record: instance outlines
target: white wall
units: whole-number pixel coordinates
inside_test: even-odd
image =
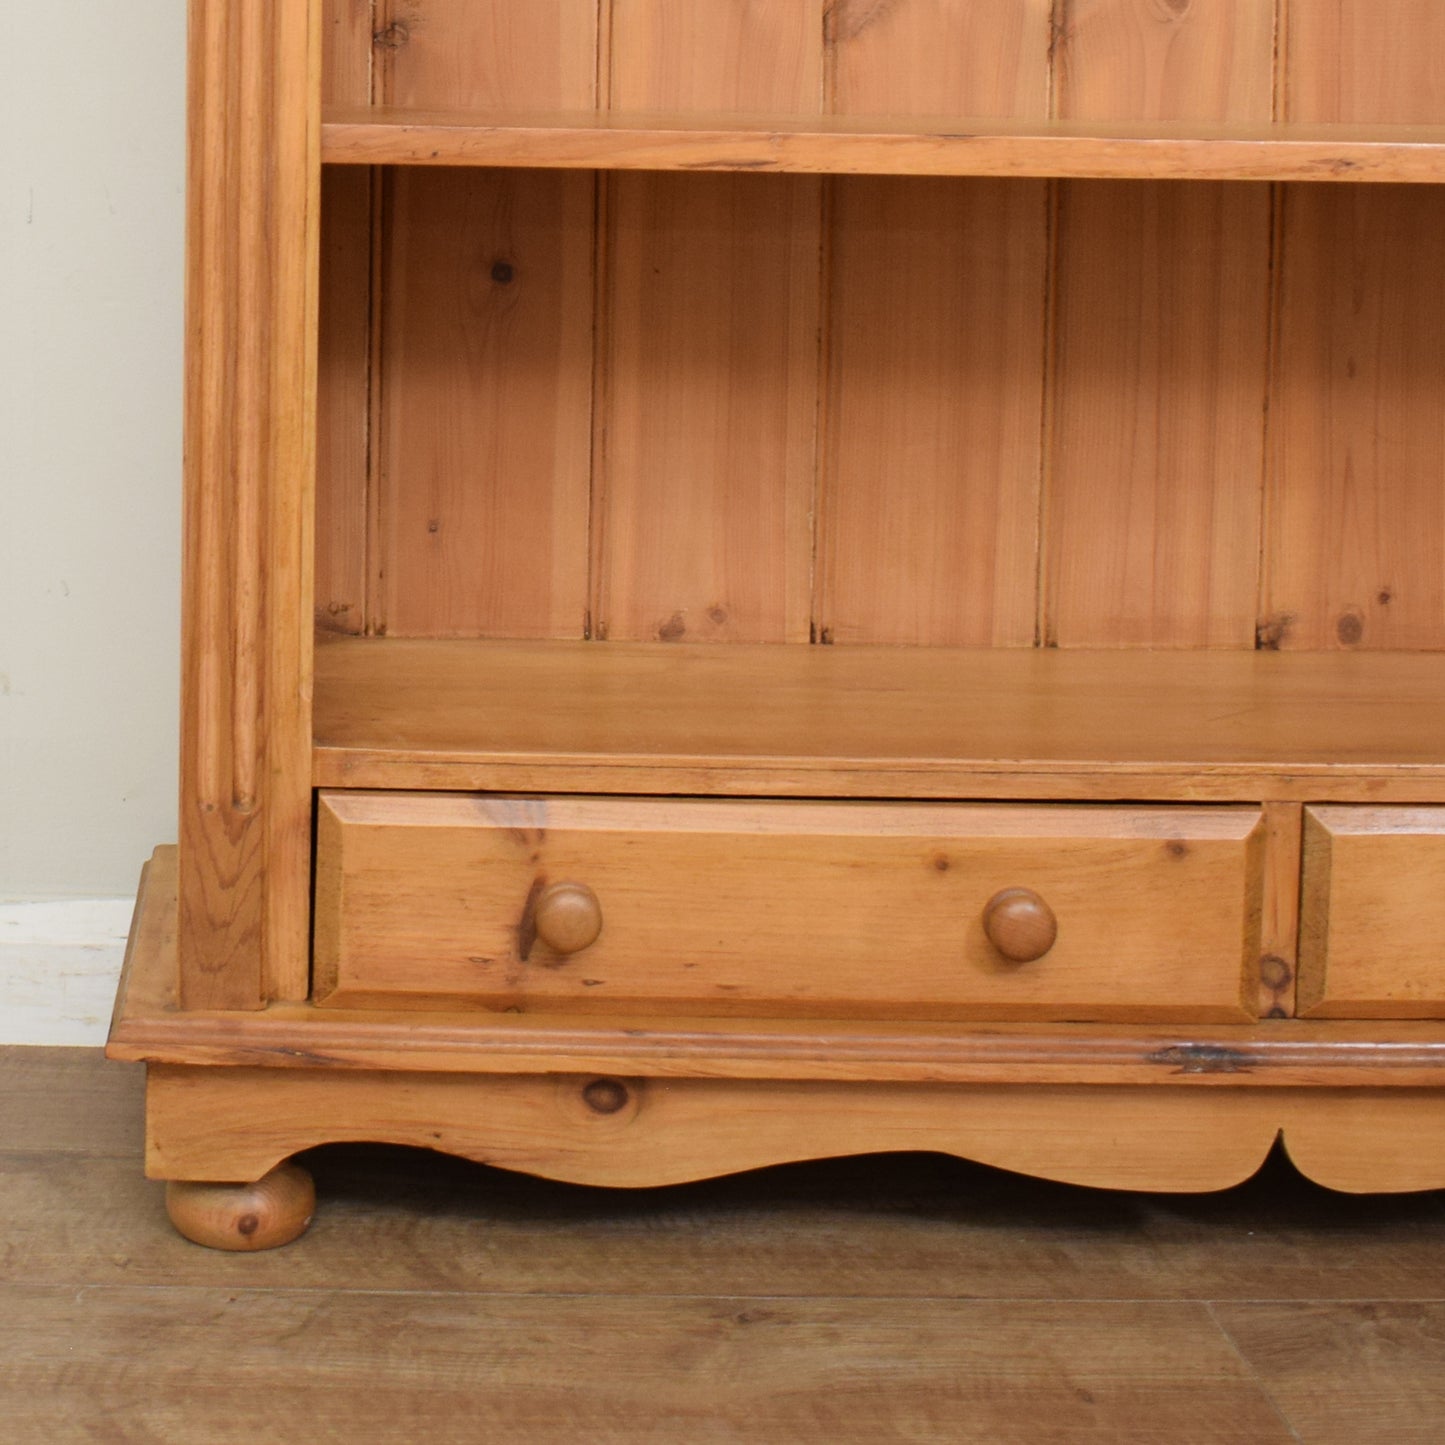
[[[25,37],[0,89],[0,904],[46,899],[118,898],[133,892],[141,863],[154,844],[175,837],[185,14],[184,0],[52,0],[5,28]],[[81,946],[71,927],[57,924],[68,946]],[[0,1040],[7,1001],[0,992]]]

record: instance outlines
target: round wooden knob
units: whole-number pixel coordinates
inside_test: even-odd
[[[603,922],[600,904],[594,892],[585,885],[573,882],[558,882],[545,888],[538,897],[535,908],[535,925],[537,937],[549,948],[560,954],[574,954],[590,946],[599,936]]]
[[[1034,961],[1047,953],[1056,941],[1058,928],[1054,912],[1040,895],[1028,888],[1008,888],[997,893],[986,904],[983,915],[983,926],[989,941],[1004,958],[1019,963]]]

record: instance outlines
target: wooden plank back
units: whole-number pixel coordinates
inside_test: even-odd
[[[1274,413],[1272,417],[1262,632],[1280,647],[1441,649],[1445,641],[1445,432],[1439,399],[1445,386],[1445,290],[1432,263],[1445,222],[1445,188],[1285,188],[1280,241],[1280,293]],[[1323,0],[1290,5],[1285,43],[1284,114],[1289,121],[1405,123],[1440,119],[1442,106],[1438,58],[1445,43],[1445,10],[1428,0]]]
[[[1267,365],[1271,193],[1259,185],[1065,182],[1060,185],[1052,442],[1047,487],[1045,641],[1062,646],[1249,647],[1255,631]],[[1064,0],[1056,59],[1057,114],[1063,119],[1270,120],[1273,64],[1272,6],[1249,0],[1207,6],[1159,5],[1155,0]]]
[[[817,635],[820,641],[1029,646],[1034,643],[1047,244],[1045,183],[856,178],[832,182],[829,214],[825,445],[818,510]],[[1048,4],[997,0],[965,7],[913,0],[894,7],[836,3],[828,13],[829,107],[838,114],[967,114],[1044,118],[1048,104]]]

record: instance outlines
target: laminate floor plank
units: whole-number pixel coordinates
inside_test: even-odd
[[[697,1184],[630,1193],[561,1185],[414,1150],[348,1145],[312,1151],[322,1206],[309,1234],[285,1249],[253,1256],[213,1253],[181,1241],[165,1220],[159,1185],[141,1177],[142,1072],[83,1050],[0,1049],[0,1436],[5,1442],[335,1440],[517,1441],[1032,1441],[1431,1442],[1445,1436],[1445,1194],[1363,1198],[1330,1194],[1305,1181],[1277,1154],[1251,1182],[1215,1195],[1133,1195],[1050,1184],[939,1156],[914,1154],[799,1164]]]
[[[701,1184],[628,1194],[557,1184],[409,1151],[353,1146],[319,1151],[307,1160],[317,1177],[321,1208],[307,1236],[284,1251],[231,1257],[202,1251],[176,1237],[164,1217],[160,1185],[142,1178],[138,1160],[0,1154],[0,1217],[24,1225],[0,1237],[0,1272],[11,1281],[40,1285],[181,1284],[471,1293],[686,1296],[709,1292],[807,1297],[1112,1301],[1307,1299],[1414,1300],[1433,1285],[1445,1240],[1445,1212],[1437,1195],[1366,1199],[1329,1196],[1277,1164],[1252,1183],[1221,1195],[1148,1197],[1078,1189],[1003,1174],[959,1161],[911,1155],[792,1166]]]
[[[98,1048],[0,1047],[0,1151],[40,1150],[137,1160],[143,1145],[144,1066],[107,1061]]]
[[[1024,1308],[990,1301],[778,1301],[716,1297],[681,1300],[631,1297],[534,1299],[191,1288],[53,1288],[20,1290],[0,1327],[0,1414],[25,1429],[60,1429],[46,1437],[195,1442],[293,1438],[302,1422],[307,1440],[708,1441],[928,1441],[1047,1442],[1096,1437],[1121,1442],[1273,1442],[1293,1438],[1203,1306],[1191,1304],[1036,1304]]]
[[[1267,1383],[1271,1395],[1301,1437],[1312,1445],[1354,1445],[1377,1441],[1400,1445],[1433,1445],[1445,1437],[1445,1298],[1420,1302],[1300,1303],[1233,1304],[1216,1308],[1215,1315],[1244,1358]],[[1429,1277],[1436,1289],[1445,1292],[1445,1272],[1437,1262]]]

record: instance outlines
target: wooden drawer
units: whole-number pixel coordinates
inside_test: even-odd
[[[1308,807],[1305,818],[1298,1009],[1313,1017],[1398,1018],[1445,1018],[1445,807],[1373,807],[1341,805]]]
[[[330,1004],[430,1008],[468,1000],[491,1009],[943,1018],[1233,1020],[1251,1017],[1258,938],[1261,831],[1259,810],[1246,808],[792,802],[330,792],[321,794],[317,852],[315,997]]]

